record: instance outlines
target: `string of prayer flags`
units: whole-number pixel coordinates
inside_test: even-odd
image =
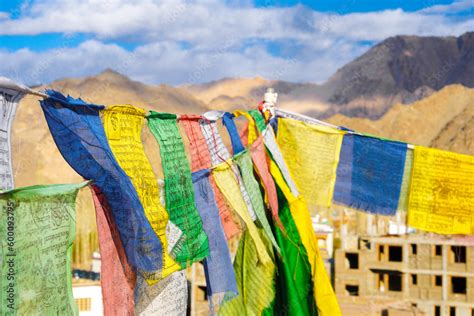
[[[11,82],[6,78],[0,76],[0,189],[7,190],[14,188],[14,182],[11,155],[11,129],[19,101],[24,97],[25,91]]]
[[[206,289],[210,306],[211,315],[217,315],[219,309],[222,304],[238,295],[236,281],[235,273],[233,269],[229,250],[220,220],[218,211],[209,179],[210,172],[207,168],[193,173],[192,176],[195,193],[197,207],[203,222],[204,229],[209,238],[209,247],[210,255],[203,261],[206,280]]]
[[[162,257],[163,259],[163,269],[157,273],[145,276],[148,282],[152,284],[176,271],[181,269],[181,266],[176,263],[170,256],[167,251],[166,227],[168,220],[168,214],[159,201],[159,189],[157,180],[153,172],[151,164],[145,154],[141,137],[144,120],[145,111],[130,105],[112,106],[102,111],[105,131],[110,147],[118,163],[133,183],[148,220],[161,242],[163,249]]]
[[[284,158],[289,168],[291,174],[296,183],[298,188],[311,209],[314,207],[329,207],[333,196],[336,174],[343,137],[343,132],[338,130],[326,127],[307,124],[303,122],[288,118],[284,119],[279,118],[278,121],[278,129],[277,140]]]
[[[376,213],[384,215],[394,215],[397,211],[405,166],[407,148],[406,144],[397,142],[389,141],[371,137],[348,134],[344,136],[341,152],[340,161],[337,170],[337,179],[334,191],[334,202],[371,213]]]
[[[75,202],[78,191],[89,183],[85,182],[78,184],[35,186],[11,190],[0,193],[0,206],[3,211],[0,226],[0,255],[1,261],[0,272],[0,314],[5,315],[78,315],[78,310],[72,294],[72,279],[71,266],[72,246],[75,236]]]
[[[147,117],[148,121],[148,125],[159,145],[165,181],[165,192],[166,208],[169,214],[171,221],[178,226],[183,233],[183,236],[173,249],[171,253],[174,258],[182,267],[186,267],[195,262],[200,261],[209,255],[208,238],[203,229],[202,221],[196,208],[195,199],[190,167],[186,155],[183,141],[178,128],[176,115],[151,111]]]
[[[183,127],[189,141],[189,148],[191,160],[192,170],[194,172],[205,169],[210,169],[212,166],[211,156],[205,139],[200,126],[201,116],[181,115],[179,121]],[[235,216],[227,202],[215,183],[214,178],[210,175],[209,180],[213,190],[223,228],[227,239],[230,239],[240,233],[242,229],[240,220]]]
[[[98,187],[92,185],[91,188],[96,214],[96,219],[101,259],[101,268],[100,275],[104,313],[105,316],[123,315],[134,315],[134,290],[136,282],[136,275],[126,259],[125,252],[107,200],[105,196]]]
[[[60,153],[72,168],[85,179],[93,180],[95,185],[105,196],[109,206],[129,263],[141,273],[154,273],[162,270],[162,246],[160,240],[154,231],[145,215],[144,210],[133,185],[128,177],[118,164],[108,144],[104,129],[100,119],[99,112],[104,107],[86,103],[80,99],[67,98],[57,92],[50,90],[46,92],[50,96],[40,102],[42,108],[51,133]]]
[[[426,231],[442,234],[474,234],[474,157],[440,150],[415,146],[413,166],[408,205],[408,222],[409,226]]]

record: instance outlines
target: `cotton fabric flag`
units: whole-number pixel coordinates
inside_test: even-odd
[[[134,315],[134,290],[136,283],[136,275],[126,258],[125,252],[116,226],[113,219],[112,213],[105,196],[98,187],[92,185],[91,188],[96,214],[96,219],[101,259],[101,274],[100,276],[104,314],[105,316],[126,315]]]
[[[277,219],[273,217],[275,235],[280,248],[280,255],[276,259],[278,270],[276,281],[277,294],[272,306],[264,311],[263,315],[272,315],[276,313],[283,313],[293,315],[312,315],[317,314],[316,304],[313,293],[313,286],[311,268],[306,250],[302,242],[296,225],[292,217],[288,202],[280,189],[275,189],[279,206],[279,215]],[[265,151],[261,149],[263,162],[255,164],[257,168],[257,174],[264,174],[266,169],[266,173],[270,174],[270,170],[265,155]],[[274,161],[269,160],[271,166],[273,166],[273,173],[280,175],[279,181],[279,185],[289,190],[279,170]],[[270,191],[267,185],[275,187],[275,183],[273,182],[272,174],[267,181],[262,181],[265,191]],[[263,139],[260,137],[252,145],[259,142]],[[260,124],[260,128],[266,129]]]
[[[72,246],[75,236],[75,202],[78,190],[85,186],[87,182],[79,184],[36,186],[16,189],[0,193],[0,203],[3,210],[0,223],[0,254],[1,262],[0,285],[0,314],[5,315],[78,315],[78,310],[72,295],[72,281],[71,266]]]
[[[263,228],[268,237],[277,251],[278,253],[280,250],[272,231],[266,215],[264,204],[259,185],[254,176],[253,169],[253,164],[250,152],[245,150],[238,133],[237,128],[233,119],[233,115],[226,113],[224,116],[223,120],[231,139],[232,145],[234,149],[234,155],[233,160],[238,167],[246,190],[248,193],[258,221]],[[255,129],[253,134],[249,134],[248,141],[253,141],[257,135]]]
[[[398,207],[405,166],[405,162],[407,147],[406,143],[393,142],[370,137],[348,134],[345,135],[341,151],[341,157],[337,171],[337,179],[334,191],[334,202],[359,210],[385,215],[394,215]]]
[[[262,315],[264,311],[270,309],[272,303],[275,299],[276,290],[274,283],[276,269],[273,262],[262,263],[259,259],[259,254],[251,232],[247,228],[244,232],[240,242],[234,262],[234,269],[237,273],[237,284],[239,295],[235,298],[225,303],[220,309],[219,314],[224,316],[247,315]],[[257,229],[266,248],[271,250],[271,245],[263,230]]]
[[[181,266],[174,261],[168,253],[167,248],[166,229],[169,217],[166,211],[159,201],[159,191],[158,182],[153,172],[152,167],[146,155],[143,147],[141,135],[144,122],[145,111],[130,105],[112,106],[103,111],[103,119],[105,132],[111,149],[116,159],[120,166],[125,172],[132,182],[145,212],[145,214],[153,229],[159,238],[163,247],[163,269],[158,273],[144,276],[150,285],[176,271],[180,270]]]
[[[251,237],[254,241],[259,258],[260,261],[264,264],[272,261],[254,223],[254,221],[250,216],[244,200],[241,193],[235,176],[231,167],[232,161],[230,160],[213,167],[212,171],[217,185],[225,197],[227,201],[238,215],[242,218]]]
[[[215,166],[232,158],[228,150],[225,146],[219,133],[216,124],[216,120],[222,117],[226,113],[219,111],[212,111],[204,113],[201,123],[201,128],[210,152],[211,154],[212,166]],[[255,220],[256,216],[253,206],[248,193],[244,185],[237,167],[232,164],[231,167],[237,179],[238,184],[249,213],[252,219]]]
[[[6,78],[0,77],[0,189],[7,190],[14,188],[14,181],[11,157],[11,129],[19,101],[23,98],[25,92],[10,84]]]
[[[413,168],[410,187],[408,207],[408,225],[421,230],[443,234],[474,234],[474,157],[440,150],[415,146]]]
[[[105,196],[109,206],[129,263],[141,273],[155,273],[162,269],[162,244],[147,219],[133,184],[118,164],[109,146],[99,114],[104,107],[86,103],[80,99],[67,98],[57,92],[51,90],[47,92],[50,97],[40,102],[42,108],[52,136],[60,152],[72,168],[85,179],[92,180]]]
[[[343,132],[338,130],[326,127],[307,124],[303,122],[288,118],[279,118],[277,140],[284,158],[289,168],[291,175],[295,181],[299,190],[307,202],[310,209],[321,207],[329,207],[333,196],[334,186],[336,179],[336,169],[338,165],[340,151],[343,138]]]
[[[341,315],[340,308],[333,290],[320,253],[317,240],[312,227],[312,223],[308,209],[302,196],[296,197],[292,194],[290,189],[284,181],[284,177],[273,160],[270,164],[271,173],[280,191],[280,204],[284,206],[286,201],[290,214],[286,213],[287,216],[285,222],[282,217],[286,230],[293,226],[297,230],[297,234],[290,231],[287,234],[295,239],[291,244],[299,244],[305,249],[306,259],[310,266],[310,273],[313,287],[311,292],[314,297],[318,312],[318,315],[326,316]],[[306,284],[303,280],[297,284]]]
[[[165,180],[165,192],[166,208],[173,223],[178,226],[183,233],[183,237],[173,249],[171,253],[173,257],[182,267],[186,267],[207,257],[209,253],[208,238],[203,229],[202,221],[196,208],[194,192],[191,175],[190,167],[186,155],[183,141],[180,134],[176,120],[177,116],[173,114],[152,112],[147,117],[149,127],[160,147],[160,152]]]
[[[220,307],[223,303],[233,298],[238,295],[235,274],[233,268],[229,250],[220,220],[218,211],[209,179],[210,171],[206,169],[194,172],[192,175],[197,207],[203,222],[204,229],[209,238],[209,245],[210,255],[203,261],[206,280],[206,289],[210,306],[211,315],[217,315]]]
[[[258,176],[261,182],[265,196],[265,201],[268,205],[272,213],[273,218],[276,224],[284,231],[284,228],[279,217],[279,210],[277,193],[275,184],[270,173],[267,161],[267,157],[263,140],[263,136],[259,135],[266,127],[263,117],[258,110],[253,110],[243,114],[248,120],[248,129],[255,131],[249,134],[250,136],[249,149],[254,166],[255,172]]]
[[[137,284],[135,288],[135,314],[143,316],[166,315],[180,316],[186,314],[188,305],[188,286],[185,271],[181,270],[173,273],[157,283],[152,285],[148,285],[144,278],[138,274],[137,279]],[[179,228],[169,220],[166,230],[166,235],[168,242],[168,252],[170,252],[183,235]],[[160,201],[161,205],[165,205],[164,188],[164,181],[160,178],[158,181],[160,193]]]
[[[192,171],[195,172],[205,169],[209,169],[212,167],[211,156],[205,139],[200,126],[201,116],[182,115],[179,120],[180,123],[183,127],[189,141]],[[232,211],[230,207],[226,202],[224,197],[215,183],[214,178],[210,175],[209,180],[214,194],[223,228],[227,239],[230,239],[240,233],[242,229],[240,220],[238,218]]]
[[[294,196],[299,196],[299,192],[296,186],[295,182],[291,176],[289,168],[283,157],[282,153],[276,139],[275,134],[273,128],[266,128],[262,133],[264,139],[264,143],[267,150],[273,161],[275,162],[282,173],[286,182],[290,188]],[[276,122],[276,118],[269,122],[272,126],[272,122]]]

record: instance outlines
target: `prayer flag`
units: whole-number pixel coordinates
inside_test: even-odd
[[[209,238],[209,245],[210,255],[203,261],[206,280],[206,289],[212,315],[217,315],[220,307],[224,302],[238,295],[235,274],[233,268],[229,250],[219,217],[216,203],[209,179],[210,173],[206,168],[193,173],[192,176],[196,199],[196,205],[202,219],[204,229]]]
[[[0,76],[0,189],[7,190],[14,188],[14,181],[11,157],[11,129],[19,101],[24,97],[25,93],[22,87],[18,87],[8,79]]]
[[[146,280],[151,284],[182,268],[169,255],[167,249],[166,228],[169,216],[159,200],[159,191],[158,182],[153,172],[151,164],[145,154],[141,137],[145,114],[144,110],[128,105],[123,106],[112,106],[103,111],[104,128],[111,149],[116,159],[120,166],[125,172],[132,182],[142,205],[146,216],[156,234],[160,239],[162,246],[163,269],[157,273],[145,276]]]
[[[202,118],[201,116],[182,115],[179,121],[184,128],[184,129],[189,141],[192,170],[194,172],[205,169],[209,169],[212,167],[211,156],[205,139],[200,126]],[[223,228],[227,239],[229,239],[238,234],[242,229],[240,219],[233,212],[215,183],[214,179],[211,174],[209,178],[210,183],[213,190]]]
[[[78,315],[78,310],[72,295],[72,279],[71,266],[72,246],[75,235],[75,202],[78,191],[89,182],[79,184],[36,186],[16,189],[0,193],[0,206],[2,211],[0,218],[0,256],[1,260],[0,287],[0,314],[5,315]]]
[[[194,192],[191,175],[190,167],[186,155],[183,141],[180,134],[176,120],[177,116],[173,114],[152,112],[147,117],[148,121],[148,125],[159,145],[164,175],[166,208],[169,214],[171,221],[183,232],[183,236],[173,249],[171,254],[174,258],[182,267],[186,267],[207,257],[209,253],[208,238],[203,229],[202,221],[196,208]]]
[[[394,142],[371,137],[348,134],[344,136],[339,165],[337,171],[337,179],[334,191],[334,202],[335,202],[360,210],[385,215],[393,215],[397,212],[405,167],[407,145],[404,143]]]
[[[104,314],[105,316],[124,315],[134,315],[134,290],[136,282],[136,275],[126,259],[125,252],[107,200],[105,196],[97,186],[91,186],[96,213],[96,218],[101,259],[101,272],[100,276]]]
[[[129,263],[141,273],[154,273],[162,270],[162,246],[160,241],[146,217],[136,191],[128,177],[118,164],[109,146],[99,114],[103,106],[88,104],[80,99],[67,98],[57,92],[51,90],[47,92],[50,97],[40,102],[53,138],[60,152],[72,168],[85,179],[93,180],[95,185],[105,196],[109,206]]]
[[[312,125],[303,122],[288,118],[280,118],[278,121],[278,129],[277,140],[284,158],[289,168],[291,175],[295,181],[299,190],[304,197],[311,209],[314,207],[329,207],[333,196],[334,186],[336,179],[336,169],[338,165],[340,149],[343,138],[343,132],[327,127]]]
[[[474,157],[440,150],[415,146],[413,168],[409,194],[408,211],[408,225],[421,230],[444,234],[474,234]]]

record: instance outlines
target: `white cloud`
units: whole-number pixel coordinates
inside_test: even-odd
[[[471,13],[473,12],[474,4],[474,0],[459,0],[447,5],[435,5],[421,10],[420,12],[430,14],[452,14],[462,12],[470,11]]]
[[[321,81],[327,78],[339,67],[361,54],[373,42],[380,41],[390,36],[403,34],[420,35],[459,35],[474,28],[474,19],[470,17],[459,19],[442,14],[446,11],[460,10],[472,1],[459,1],[449,6],[436,6],[417,12],[406,12],[400,9],[363,13],[352,13],[341,15],[317,12],[303,6],[284,8],[268,7],[255,9],[248,0],[234,0],[226,3],[216,0],[187,1],[175,0],[156,1],[152,0],[137,0],[133,2],[122,0],[38,0],[22,7],[16,18],[0,14],[0,35],[34,35],[48,33],[73,34],[88,34],[91,39],[73,48],[48,50],[43,52],[34,52],[30,50],[0,51],[0,59],[10,61],[0,65],[0,74],[18,74],[27,83],[46,82],[60,77],[92,74],[108,67],[116,69],[138,80],[173,83],[200,82],[232,76],[256,76],[295,81]],[[117,45],[105,43],[130,41],[139,46],[132,51],[128,51]],[[277,45],[286,58],[268,51],[267,44]],[[70,38],[66,37],[59,45],[67,47]]]
[[[204,82],[224,77],[252,77],[258,74],[267,78],[300,81],[322,81],[336,69],[341,63],[350,61],[356,54],[360,54],[365,48],[354,51],[351,45],[339,43],[326,52],[311,60],[301,59],[287,59],[273,56],[269,54],[264,46],[257,44],[249,46],[241,52],[236,52],[232,50],[212,51],[205,51],[198,49],[185,49],[173,42],[160,42],[143,45],[130,52],[114,44],[107,44],[94,40],[81,43],[78,47],[36,52],[27,49],[23,49],[12,52],[0,51],[0,59],[7,62],[0,64],[0,74],[4,75],[28,84],[37,84],[43,82],[49,82],[59,78],[83,76],[96,73],[106,68],[112,68],[137,80],[154,83],[164,82],[174,84]]]

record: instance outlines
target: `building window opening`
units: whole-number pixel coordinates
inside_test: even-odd
[[[451,246],[451,250],[453,257],[453,261],[456,263],[466,263],[466,247],[464,246]]]
[[[417,276],[416,274],[413,274],[411,275],[412,285],[417,285]]]
[[[346,264],[348,261],[348,268],[351,269],[358,269],[359,267],[359,258],[358,253],[346,253],[345,256],[346,260]]]
[[[199,292],[198,290],[199,294],[197,294],[202,296],[201,297],[200,299],[199,296],[198,297],[198,299],[205,301],[207,301],[208,300],[206,286],[198,286]]]
[[[442,286],[442,276],[437,275],[436,277],[435,275],[435,286]]]
[[[359,296],[359,286],[357,285],[351,285],[347,284],[345,287],[347,294],[351,296]]]
[[[380,292],[385,292],[385,274],[381,273],[379,274],[378,275],[378,283],[377,285]]]
[[[452,277],[451,279],[452,289],[452,293],[455,294],[466,294],[466,289],[467,285],[466,278],[464,277]]]
[[[441,310],[440,306],[435,306],[435,316],[441,316]]]
[[[449,310],[449,315],[452,316],[456,316],[456,308],[452,306],[451,306]]]
[[[379,261],[383,260],[385,256],[384,255],[384,249],[385,249],[384,245],[379,245],[378,250],[379,248]]]
[[[394,291],[398,292],[402,291],[402,279],[401,275],[398,275],[390,274],[388,278],[388,285],[389,291]]]
[[[442,246],[440,245],[436,245],[435,248],[435,256],[441,256],[442,254]]]
[[[400,246],[389,246],[389,261],[394,262],[402,262],[403,257],[402,252],[402,247]]]
[[[411,251],[412,255],[417,255],[417,245],[415,244],[411,244]]]

